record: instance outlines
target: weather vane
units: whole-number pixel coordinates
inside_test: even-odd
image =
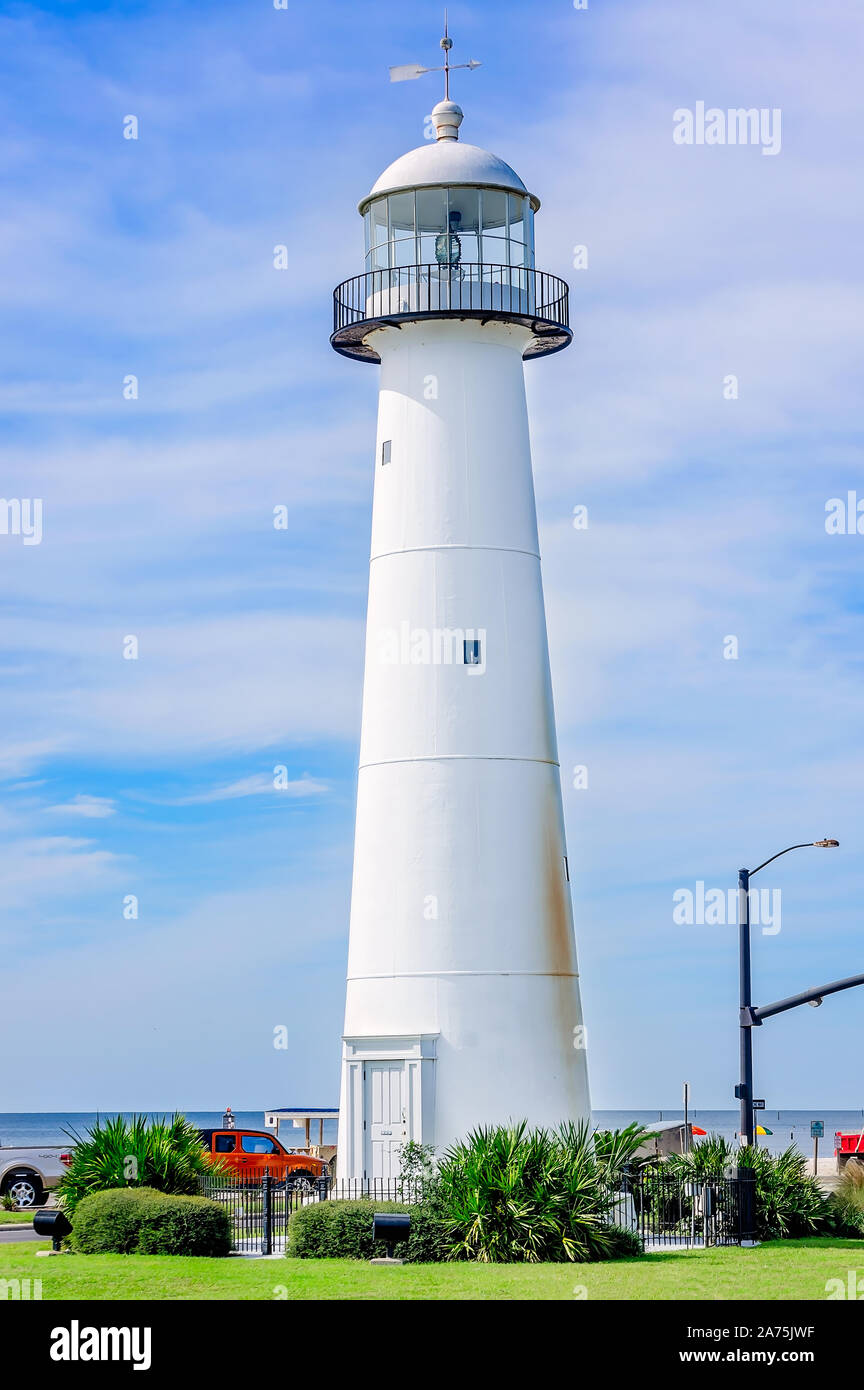
[[[454,42],[449,37],[447,13],[445,9],[445,35],[440,41],[440,46],[444,51],[444,65],[439,67],[424,67],[418,64],[397,65],[389,68],[390,82],[398,82],[415,79],[429,72],[436,71],[443,71],[445,82],[445,100],[450,100],[449,77],[451,71],[459,68],[472,70],[482,65],[479,61],[473,59],[464,64],[451,65],[449,61],[449,54]]]

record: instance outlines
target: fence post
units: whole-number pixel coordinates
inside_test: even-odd
[[[272,1182],[269,1167],[264,1170],[262,1181],[263,1221],[263,1246],[262,1253],[269,1256],[272,1252]]]
[[[319,1201],[327,1199],[329,1195],[329,1179],[324,1173],[317,1179],[315,1184]]]
[[[755,1199],[755,1170],[748,1166],[738,1166],[737,1170],[739,1242],[743,1245],[757,1244],[756,1206]]]

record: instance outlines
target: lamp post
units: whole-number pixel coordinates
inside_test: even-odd
[[[831,839],[792,845],[765,860],[754,869],[741,868],[738,875],[739,965],[739,1001],[740,1079],[734,1093],[740,1102],[740,1132],[748,1146],[752,1146],[754,1139],[752,1027],[761,1024],[763,1017],[783,1010],[776,1006],[766,1006],[765,1010],[755,1010],[752,1003],[750,909],[749,890],[751,878],[776,859],[794,850],[807,847],[838,847],[839,841]],[[814,1002],[826,993],[864,982],[864,975],[794,997],[797,1003]],[[780,1001],[788,1007],[795,1007],[791,1001]]]

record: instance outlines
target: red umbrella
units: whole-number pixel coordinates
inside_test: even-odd
[[[707,1135],[707,1131],[694,1125],[691,1127],[693,1135],[705,1136]]]

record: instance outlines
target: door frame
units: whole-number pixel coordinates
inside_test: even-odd
[[[437,1034],[410,1035],[343,1038],[343,1073],[340,1124],[340,1143],[346,1151],[338,1156],[339,1176],[349,1180],[367,1181],[365,1132],[369,1118],[365,1112],[366,1102],[365,1063],[377,1061],[401,1062],[404,1070],[403,1086],[408,1140],[420,1143],[431,1142],[434,1134],[434,1068]]]

